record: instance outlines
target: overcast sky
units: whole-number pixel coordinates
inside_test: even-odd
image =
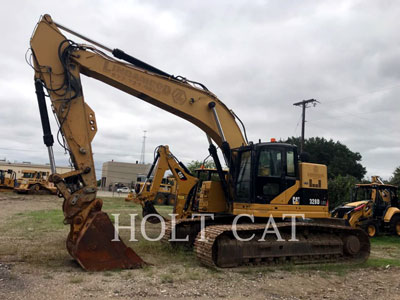
[[[42,133],[33,82],[33,71],[24,60],[33,29],[42,14],[49,13],[54,20],[112,48],[118,48],[169,73],[203,83],[240,117],[246,126],[249,139],[254,141],[297,136],[301,134],[300,109],[291,104],[306,99],[315,98],[322,103],[307,110],[306,137],[317,136],[338,140],[362,155],[362,163],[368,170],[367,176],[380,175],[387,180],[400,163],[400,34],[400,2],[395,1],[140,1],[3,1],[1,10],[0,85],[0,159],[38,163],[48,163],[47,151],[42,141]],[[152,162],[154,148],[161,144],[169,145],[172,152],[185,163],[195,160],[201,160],[208,155],[206,135],[188,122],[96,80],[82,76],[85,100],[96,112],[98,131],[93,143],[93,147],[96,169],[101,170],[102,163],[108,160],[134,162],[140,159],[143,131],[147,130],[146,149],[146,162]],[[58,165],[67,165],[67,158],[60,146],[54,145]],[[56,133],[55,119],[51,115],[52,129]],[[68,38],[80,41],[67,33]]]

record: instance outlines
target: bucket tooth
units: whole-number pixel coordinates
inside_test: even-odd
[[[106,213],[99,211],[91,214],[80,232],[78,238],[74,244],[69,237],[67,244],[67,248],[72,257],[75,258],[82,268],[88,271],[99,271],[117,269],[130,269],[139,268],[147,264],[132,250],[132,249],[126,246],[122,240],[116,241],[112,241],[114,238],[114,227],[110,219]]]

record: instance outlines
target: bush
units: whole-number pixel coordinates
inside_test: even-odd
[[[328,184],[328,189],[329,209],[331,210],[336,207],[351,200],[351,192],[354,186],[359,181],[354,177],[349,175],[343,176],[339,175],[333,179],[329,179]]]

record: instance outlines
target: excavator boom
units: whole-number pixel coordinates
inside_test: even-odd
[[[46,82],[46,86],[59,92],[69,88],[71,93],[69,96],[79,97],[82,92],[79,79],[79,73],[92,77],[126,92],[189,121],[201,129],[216,142],[219,147],[225,141],[229,141],[230,147],[234,148],[247,144],[235,120],[235,115],[214,94],[207,90],[198,88],[190,84],[188,80],[181,77],[173,77],[164,72],[155,72],[154,68],[148,68],[140,63],[141,68],[131,63],[125,63],[109,56],[92,46],[75,44],[65,38],[49,15],[45,15],[39,23],[31,40],[31,46],[35,59],[38,64],[36,70],[36,77]],[[215,107],[219,122],[217,122],[213,113]],[[117,55],[126,59],[133,58],[126,55]],[[113,53],[122,53],[120,49],[114,49]],[[72,69],[67,63],[74,65]],[[59,100],[65,96],[59,95]]]
[[[91,143],[97,131],[95,113],[84,100],[80,76],[82,74],[92,77],[188,120],[201,129],[221,147],[228,139],[233,147],[238,147],[246,143],[235,119],[234,114],[208,90],[195,87],[185,79],[171,76],[127,55],[120,50],[114,48],[113,53],[131,63],[122,62],[106,55],[92,46],[76,44],[64,36],[49,15],[44,15],[39,22],[30,41],[35,73],[35,82],[44,133],[44,141],[48,148],[53,173],[50,177],[64,198],[63,209],[66,224],[70,224],[71,228],[67,241],[67,250],[81,265],[84,269],[93,270],[140,267],[144,263],[135,253],[122,242],[113,242],[108,237],[114,229],[108,215],[101,211],[103,201],[96,197],[97,185]],[[69,153],[75,170],[64,174],[56,174],[52,154],[53,139],[50,130],[42,85],[46,88],[62,134],[61,145]]]

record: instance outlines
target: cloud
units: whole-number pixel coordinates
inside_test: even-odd
[[[383,150],[400,148],[400,134],[398,129],[400,88],[399,59],[400,38],[398,34],[400,6],[394,1],[304,1],[300,2],[278,1],[205,1],[201,2],[189,1],[70,1],[62,4],[42,0],[3,3],[0,24],[3,28],[0,52],[0,104],[0,155],[12,160],[47,162],[47,152],[42,142],[42,135],[33,84],[33,71],[25,62],[24,58],[34,26],[41,14],[49,12],[56,21],[112,48],[118,48],[169,73],[202,82],[243,120],[250,140],[281,138],[300,134],[299,118],[301,110],[291,104],[304,99],[315,98],[322,103],[307,110],[306,136],[322,136],[342,141],[353,151],[360,152],[369,175],[389,176],[400,163],[396,151]],[[174,154],[185,162],[207,157],[207,143],[204,133],[190,123],[93,79],[81,76],[86,100],[96,113],[98,129],[93,145],[97,170],[105,160],[135,161],[140,158],[143,131],[147,129],[146,156],[151,162],[154,148],[160,144],[169,144]],[[55,146],[57,161],[68,163],[60,147]],[[58,131],[54,119],[50,115],[54,134]]]

